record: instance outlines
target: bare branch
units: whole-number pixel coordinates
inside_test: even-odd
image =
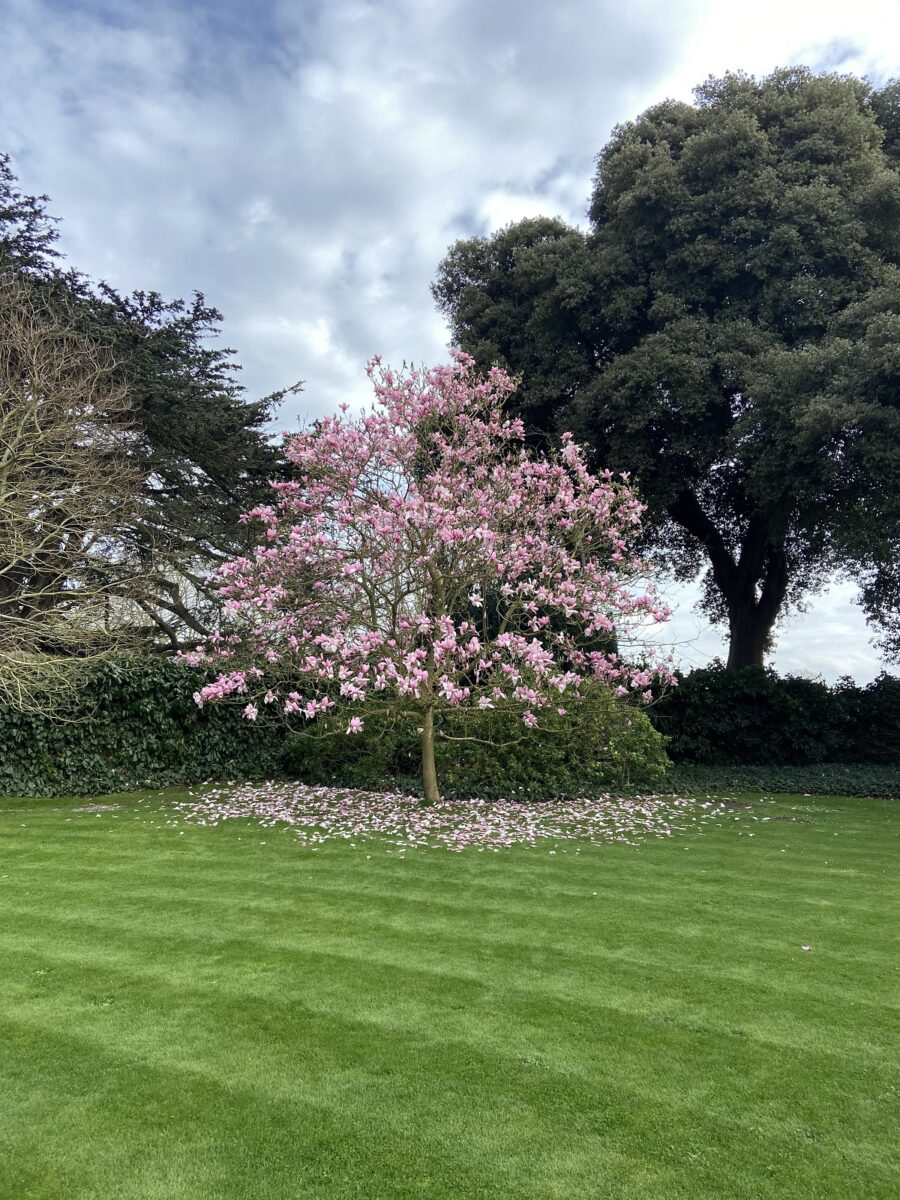
[[[0,276],[0,698],[19,708],[53,707],[62,693],[72,688],[90,662],[120,646],[128,631],[127,597],[139,589],[139,578],[127,570],[112,589],[109,566],[116,566],[115,544],[118,530],[133,512],[141,480],[128,464],[129,412],[124,389],[113,382],[114,362],[63,318],[38,283],[8,271]]]

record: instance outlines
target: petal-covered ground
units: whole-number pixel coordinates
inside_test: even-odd
[[[729,801],[653,795],[624,798],[607,795],[550,802],[491,800],[446,801],[429,806],[405,794],[367,792],[273,782],[199,791],[171,806],[185,822],[209,826],[236,819],[257,821],[261,827],[292,826],[301,842],[312,847],[337,839],[353,843],[379,839],[401,849],[496,850],[517,845],[536,845],[540,840],[573,841],[595,845],[614,842],[636,845],[648,837],[666,837],[735,812]]]

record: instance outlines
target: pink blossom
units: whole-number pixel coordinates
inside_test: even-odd
[[[338,702],[377,704],[418,723],[423,712],[471,707],[517,711],[528,728],[537,725],[537,713],[566,693],[568,709],[580,702],[584,680],[597,680],[622,697],[649,700],[654,686],[672,679],[670,663],[654,660],[643,631],[668,616],[629,545],[639,532],[643,508],[625,475],[589,471],[583,449],[567,434],[559,454],[537,454],[526,446],[523,423],[502,411],[514,381],[497,367],[480,377],[470,356],[455,351],[451,362],[428,370],[393,371],[375,357],[367,368],[375,390],[375,406],[356,417],[346,408],[285,439],[286,455],[297,471],[294,480],[272,482],[273,500],[250,511],[246,519],[262,523],[257,549],[222,565],[215,581],[230,613],[228,633],[214,636],[184,656],[193,667],[219,666],[218,678],[198,689],[198,705],[249,693],[291,715],[326,722]],[[597,636],[609,634],[621,652],[598,649]],[[259,713],[254,700],[243,709],[251,721]],[[285,698],[281,679],[295,680]]]

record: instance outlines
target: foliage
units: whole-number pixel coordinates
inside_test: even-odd
[[[448,251],[431,290],[441,310],[450,321],[454,339],[483,366],[498,363],[517,373],[518,385],[510,406],[525,419],[527,432],[538,441],[562,427],[563,414],[596,371],[597,318],[591,314],[591,300],[599,284],[585,249],[585,236],[556,218],[527,218],[486,237],[459,241]]]
[[[93,665],[84,675],[77,701],[62,718],[39,712],[22,712],[0,703],[0,795],[93,795],[135,788],[197,783],[206,779],[259,778],[280,774],[283,734],[280,730],[249,725],[236,712],[222,708],[200,712],[192,698],[197,675],[171,659],[126,656]]]
[[[457,709],[444,714],[437,728],[436,749],[437,768],[445,796],[547,799],[634,787],[650,787],[659,782],[668,764],[662,736],[655,731],[643,709],[615,698],[607,687],[587,684],[583,702],[561,715],[552,710],[543,716],[538,728],[524,730],[519,715],[509,711],[468,712]],[[365,729],[354,738],[288,737],[285,756],[286,773],[304,782],[381,790],[387,788],[417,791],[418,743],[414,729],[380,711],[358,707]]]
[[[233,351],[216,343],[222,315],[197,292],[190,301],[165,299],[156,292],[137,291],[129,295],[60,266],[55,221],[46,211],[47,196],[25,196],[19,188],[8,157],[0,154],[0,267],[41,280],[53,303],[93,343],[103,346],[114,366],[114,382],[126,389],[132,409],[131,467],[143,478],[141,504],[130,520],[123,521],[107,564],[111,579],[125,580],[139,572],[146,579],[139,617],[145,636],[170,648],[193,641],[218,625],[218,603],[205,587],[205,576],[217,564],[246,547],[246,532],[238,517],[267,494],[268,481],[283,472],[283,460],[266,431],[283,392],[248,402],[237,379],[238,368]]]
[[[858,751],[849,757],[859,762],[862,758],[872,762],[896,764],[900,761],[900,677],[883,673],[870,684],[858,690],[854,698],[854,729],[853,738]],[[852,691],[852,685],[846,684],[846,688]],[[865,753],[861,754],[860,747],[865,747]]]
[[[304,783],[365,789],[375,791],[390,790],[419,791],[419,742],[415,729],[405,722],[399,723],[381,708],[358,705],[349,710],[361,720],[363,729],[354,738],[342,736],[349,714],[343,714],[340,734],[315,736],[287,731],[283,761],[286,776]]]
[[[355,737],[344,737],[345,716],[339,736],[297,736],[277,714],[251,724],[229,705],[199,709],[193,699],[199,672],[160,657],[124,655],[86,665],[77,700],[55,716],[43,711],[22,712],[0,703],[0,795],[88,795],[209,780],[294,778],[304,782],[381,790],[418,791],[419,744],[415,729],[373,705],[351,708],[363,718],[364,731]],[[546,728],[525,731],[517,717],[493,713],[492,735],[516,742],[491,749],[479,743],[438,741],[437,756],[450,794],[488,797],[517,794],[545,797],[657,780],[665,761],[661,737],[653,731],[643,711],[611,697],[606,687],[589,688],[592,703],[571,710],[566,718],[548,715]],[[443,719],[438,732],[473,735],[472,721],[457,712]]]
[[[773,671],[750,667],[731,673],[719,664],[689,673],[650,711],[655,726],[668,737],[668,752],[675,762],[796,765],[815,763],[900,763],[900,678],[883,675],[866,687],[856,687],[847,679],[830,688],[823,682],[789,676],[780,679]]]
[[[48,215],[45,205],[50,201],[48,195],[30,196],[21,191],[8,154],[0,152],[0,265],[5,271],[11,267],[26,272],[47,273],[60,255],[55,245],[58,235],[56,229],[57,219]]]
[[[751,765],[716,765],[681,763],[675,764],[666,775],[663,787],[665,791],[678,795],[734,796],[740,793],[869,797],[900,799],[900,764],[878,765],[871,763],[823,763],[799,766],[773,764]]]
[[[197,292],[190,302],[165,300],[156,293],[120,294],[106,284],[96,286],[69,274],[62,283],[74,293],[83,324],[93,337],[104,340],[119,363],[119,376],[127,386],[135,414],[135,436],[131,449],[131,461],[144,480],[141,507],[135,520],[122,527],[119,539],[127,561],[152,584],[141,606],[145,635],[174,650],[218,628],[221,607],[206,581],[208,573],[229,557],[248,549],[248,533],[240,515],[269,495],[269,480],[283,475],[283,459],[266,431],[284,391],[250,402],[237,382],[232,350],[211,343],[218,334],[222,315]]]
[[[325,717],[338,703],[380,702],[391,715],[420,729],[424,794],[435,801],[434,720],[453,710],[516,711],[526,729],[539,725],[539,714],[578,705],[584,679],[600,680],[621,695],[632,690],[649,698],[652,680],[668,678],[667,667],[632,667],[602,639],[641,632],[642,625],[668,616],[642,579],[643,564],[627,551],[643,508],[625,481],[589,473],[580,448],[566,435],[559,455],[531,454],[523,444],[522,422],[505,419],[501,405],[515,385],[502,370],[480,379],[471,358],[458,352],[451,365],[397,375],[370,363],[377,404],[357,420],[345,414],[327,418],[286,443],[287,458],[300,470],[298,480],[275,484],[276,502],[249,513],[264,525],[264,539],[251,558],[242,557],[220,568],[220,591],[234,619],[233,631],[186,657],[193,663],[221,667],[219,678],[198,691],[199,704],[240,695],[251,721],[267,703],[303,720]],[[361,732],[362,719],[350,714],[347,733]]]
[[[587,686],[584,701],[560,715],[551,709],[536,728],[523,737],[520,721],[511,713],[490,713],[484,728],[478,727],[479,741],[438,741],[439,768],[448,795],[550,798],[638,786],[651,787],[660,780],[668,764],[662,737],[655,731],[644,710],[615,698],[606,686]],[[449,719],[447,735],[465,737],[473,732],[470,723],[458,712]]]
[[[617,129],[600,156],[586,236],[556,221],[531,219],[451,248],[433,289],[458,343],[485,366],[495,362],[523,375],[517,410],[544,435],[569,427],[588,440],[601,462],[632,470],[648,506],[648,545],[683,579],[707,566],[705,610],[730,626],[729,666],[760,664],[775,620],[840,566],[860,580],[869,619],[895,628],[897,610],[900,413],[897,402],[900,373],[900,163],[897,156],[897,83],[878,91],[863,81],[795,68],[758,80],[739,74],[709,80],[697,90],[695,106],[667,100]]]

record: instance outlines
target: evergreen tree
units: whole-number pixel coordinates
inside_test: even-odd
[[[443,261],[433,290],[459,344],[486,366],[494,361],[522,375],[521,413],[544,436],[569,426],[591,443],[600,461],[632,471],[650,510],[651,548],[679,577],[689,580],[705,565],[705,610],[730,628],[729,665],[761,664],[775,621],[837,570],[860,580],[868,616],[889,632],[896,613],[900,500],[900,409],[897,349],[900,330],[900,86],[875,90],[865,81],[794,68],[757,80],[739,73],[708,81],[697,89],[695,105],[666,100],[616,130],[599,158],[587,234],[545,219],[523,221],[490,237],[459,242]]]
[[[209,633],[217,621],[218,602],[204,583],[209,571],[247,546],[246,528],[238,518],[268,494],[268,481],[284,471],[283,461],[267,430],[279,401],[290,389],[250,402],[238,381],[234,351],[217,343],[221,314],[198,292],[189,300],[167,300],[155,292],[120,293],[108,283],[97,283],[75,270],[63,270],[58,251],[56,221],[46,212],[47,196],[26,196],[19,188],[8,157],[0,155],[0,267],[40,278],[50,304],[71,317],[79,331],[110,352],[118,381],[126,388],[132,413],[131,464],[143,477],[142,502],[137,517],[122,528],[112,571],[143,572],[147,584],[140,602],[147,638],[172,649]]]

